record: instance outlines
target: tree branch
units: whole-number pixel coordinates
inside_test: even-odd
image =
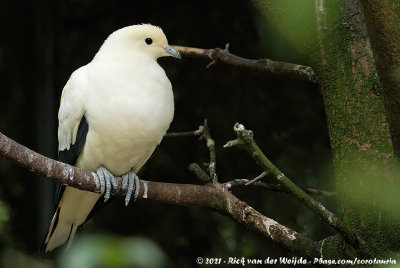
[[[262,188],[268,190],[277,192],[290,193],[290,192],[285,189],[285,188],[278,184],[262,183],[264,182],[256,181],[250,184],[251,180],[245,179],[236,179],[224,183],[225,187],[229,189],[237,187],[246,186],[246,187],[250,186]],[[333,196],[336,194],[333,192],[331,192],[313,188],[306,187],[308,188],[302,188],[303,191],[308,194],[312,195],[325,196],[330,197],[328,196]]]
[[[399,1],[393,0],[387,0],[383,1],[379,0],[361,0],[360,2],[367,27],[370,41],[381,86],[383,93],[383,97],[385,104],[386,115],[388,120],[395,156],[400,159],[400,94],[400,31],[399,26],[400,22]]]
[[[210,160],[208,164],[208,167],[210,175],[211,180],[217,182],[218,178],[216,174],[216,161],[215,142],[211,137],[210,128],[209,130],[207,119],[205,119],[204,122],[202,134],[201,139],[203,138],[206,142],[206,145],[209,150],[209,156]]]
[[[237,123],[234,127],[234,130],[238,138],[239,142],[229,142],[223,147],[229,147],[233,145],[242,144],[261,167],[271,175],[275,182],[281,185],[315,214],[339,233],[345,240],[350,245],[357,249],[359,248],[359,244],[355,236],[350,229],[345,226],[343,222],[331,212],[326,209],[322,204],[316,201],[308,195],[294,183],[267,158],[255,142],[253,138],[253,132],[250,130],[246,130],[243,125]]]
[[[243,58],[230,53],[229,50],[229,45],[228,43],[224,49],[219,48],[211,49],[207,49],[179,46],[171,46],[180,52],[183,56],[207,59],[211,59],[212,61],[207,67],[207,68],[219,62],[253,70],[263,71],[279,75],[286,75],[308,81],[313,83],[317,83],[316,75],[311,67],[291,63],[274,61],[267,59],[260,59],[256,60]]]
[[[260,175],[249,181],[244,185],[247,186],[252,184],[255,183],[260,180],[267,175],[268,175],[268,172],[267,171],[263,171]]]
[[[189,165],[188,168],[192,173],[196,175],[199,180],[204,183],[209,183],[207,182],[213,181],[211,179],[197,163],[193,163]]]
[[[194,131],[178,132],[170,132],[165,134],[164,137],[180,137],[197,136],[201,136],[203,132],[203,126],[199,126],[199,129]]]
[[[213,182],[209,185],[202,186],[185,184],[175,184],[147,181],[141,180],[141,189],[138,198],[152,200],[175,205],[190,206],[195,206],[215,211],[228,216],[249,229],[295,253],[308,258],[320,257],[320,251],[321,243],[313,241],[301,234],[263,215],[230,193],[227,188],[218,183]],[[93,172],[83,170],[57,161],[46,157],[31,150],[19,144],[0,133],[0,155],[35,173],[52,179],[57,182],[83,190],[100,193],[100,184],[97,175]],[[123,198],[126,194],[122,189],[122,182],[121,178],[117,178],[118,187],[112,190],[112,195]]]

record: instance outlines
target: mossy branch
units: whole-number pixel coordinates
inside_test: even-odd
[[[279,184],[301,202],[322,220],[325,222],[338,232],[345,240],[348,243],[352,246],[357,249],[359,248],[359,244],[355,236],[349,228],[347,228],[341,220],[328,210],[320,203],[313,199],[294,183],[268,159],[255,142],[253,138],[253,132],[250,130],[246,130],[244,126],[238,123],[234,125],[234,130],[237,136],[237,141],[229,142],[224,147],[229,147],[233,144],[242,144],[250,154],[263,169],[270,174],[274,181]]]
[[[278,192],[287,193],[291,193],[288,191],[279,184],[266,183],[258,181],[252,182],[252,180],[247,179],[235,179],[224,183],[225,186],[229,189],[239,187],[256,187],[271,191]],[[306,187],[308,188],[302,188],[302,190],[308,194],[313,195],[315,195],[327,197],[335,196],[335,192],[326,191],[318,189],[312,188]],[[253,180],[254,180],[261,176],[259,176],[254,179]]]
[[[321,243],[315,242],[303,235],[263,215],[237,198],[222,184],[215,182],[203,186],[197,185],[165,183],[141,180],[141,186],[138,199],[147,200],[151,200],[175,205],[188,206],[194,206],[216,211],[229,217],[246,227],[250,230],[257,233],[266,239],[274,241],[283,247],[301,256],[308,258],[319,258],[321,250]],[[48,158],[21,145],[0,133],[0,155],[16,163],[22,167],[39,175],[44,176],[62,184],[71,186],[81,190],[100,193],[100,184],[96,173],[80,169],[58,161]],[[122,188],[122,178],[116,178],[118,186],[110,192],[114,196],[123,198],[126,193]],[[207,177],[208,175],[204,173],[203,176]]]

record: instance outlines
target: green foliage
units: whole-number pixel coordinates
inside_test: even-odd
[[[23,253],[13,249],[6,249],[1,253],[0,258],[0,266],[2,267],[25,268],[27,267],[32,268],[54,268],[54,265],[50,262],[45,262],[44,260],[25,253]]]
[[[287,42],[299,52],[302,54],[307,53],[310,48],[316,45],[317,41],[316,34],[316,20],[315,11],[316,7],[314,1],[292,0],[251,0],[254,4],[268,22],[272,24],[279,34],[283,35]]]
[[[73,248],[65,254],[61,254],[55,261],[44,261],[43,259],[26,254],[12,249],[8,249],[2,252],[0,256],[0,267],[27,268],[25,267],[36,268],[51,268],[55,267],[66,268],[76,267],[83,268],[119,268],[138,267],[136,268],[147,267],[158,268],[169,267],[169,262],[168,258],[158,245],[148,239],[140,237],[131,237],[125,238],[109,235],[95,235],[83,235],[77,239]]]
[[[2,201],[0,199],[0,234],[4,235],[5,232],[7,227],[8,222],[10,215],[10,210],[9,206]]]
[[[398,193],[400,188],[400,182],[395,178],[396,171],[388,169],[387,160],[364,157],[365,161],[361,164],[353,159],[348,159],[348,163],[350,167],[345,177],[347,190],[343,192],[342,201],[350,211],[346,213],[347,217],[345,219],[348,225],[357,230],[357,234],[361,242],[367,245],[367,251],[373,256],[387,256],[391,250],[399,250],[399,245],[398,238],[395,234],[400,233],[400,213],[398,208],[400,207],[400,197]]]
[[[77,267],[86,268],[112,268],[135,267],[150,267],[159,268],[166,267],[168,263],[168,260],[165,254],[160,248],[159,246],[149,239],[136,237],[128,238],[123,238],[107,235],[82,235],[76,242],[73,248],[59,259],[60,267],[63,268]]]

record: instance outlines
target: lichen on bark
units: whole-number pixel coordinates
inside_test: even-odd
[[[399,248],[398,235],[400,231],[400,219],[395,209],[400,203],[395,191],[400,188],[395,178],[398,168],[394,158],[394,153],[388,123],[369,38],[359,2],[355,0],[332,1],[314,0],[314,23],[312,27],[316,36],[309,35],[309,24],[301,24],[300,15],[297,19],[298,27],[290,27],[293,23],[292,10],[287,1],[271,0],[265,1],[253,0],[256,6],[267,19],[275,24],[282,35],[299,51],[309,58],[309,63],[314,70],[319,81],[325,107],[334,165],[335,177],[338,194],[339,214],[345,224],[355,232],[360,242],[360,248],[355,251],[346,245],[340,237],[336,236],[327,239],[322,245],[324,256],[346,257],[355,255],[384,256]]]

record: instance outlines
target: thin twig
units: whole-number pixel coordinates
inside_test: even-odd
[[[249,184],[247,184],[251,181],[247,179],[235,179],[224,183],[225,186],[229,189],[237,187],[249,186],[263,188],[267,190],[278,192],[287,193],[291,193],[281,186],[282,185],[276,184],[264,183],[259,181]],[[336,195],[334,194],[336,193],[313,188],[306,187],[308,188],[302,188],[302,190],[308,194],[320,196],[325,196],[327,197]]]
[[[267,175],[268,173],[269,172],[265,171],[263,172],[258,176],[251,180],[246,183],[245,186],[247,186],[258,181]]]
[[[210,160],[208,164],[209,171],[211,180],[217,182],[218,178],[216,174],[216,160],[215,143],[211,136],[210,129],[209,130],[207,119],[205,119],[204,122],[202,134],[201,138],[205,139],[207,147],[208,147]]]
[[[211,179],[197,163],[193,163],[188,166],[188,169],[198,177],[203,183],[207,183],[213,180],[211,180]]]
[[[199,126],[199,129],[194,131],[180,132],[173,132],[167,133],[163,136],[166,137],[179,137],[196,136],[201,136],[203,132],[203,126]]]
[[[256,60],[243,58],[230,53],[229,50],[229,45],[228,43],[224,49],[218,48],[212,49],[208,49],[179,46],[171,46],[180,52],[184,56],[199,58],[209,59],[213,60],[207,65],[207,68],[220,62],[226,64],[232,65],[253,70],[258,70],[280,75],[287,75],[309,81],[313,83],[317,83],[316,75],[311,67],[291,63],[274,61],[267,59],[260,59]]]
[[[322,204],[316,201],[308,195],[277,168],[264,154],[255,142],[253,138],[253,132],[246,130],[244,126],[238,123],[234,125],[234,130],[238,138],[242,143],[246,149],[261,167],[272,175],[271,178],[275,180],[275,182],[281,185],[295,197],[325,222],[338,232],[350,245],[357,249],[359,248],[359,244],[354,234],[342,221],[331,212],[326,209]]]
[[[321,243],[313,241],[307,237],[263,215],[230,193],[223,185],[214,182],[212,186],[201,186],[197,185],[164,183],[140,180],[141,185],[138,199],[157,201],[170,204],[188,206],[195,206],[219,212],[228,216],[249,229],[255,232],[263,237],[276,242],[285,248],[301,256],[312,258],[318,258],[321,256],[320,251]],[[89,191],[99,193],[100,189],[99,179],[95,173],[77,168],[46,157],[35,152],[19,144],[0,133],[0,155],[16,163],[22,167],[35,173],[52,179],[62,184],[77,188],[81,190]],[[117,185],[116,189],[112,188],[111,195],[119,197],[124,197],[127,193],[122,190],[122,178],[116,178]]]

